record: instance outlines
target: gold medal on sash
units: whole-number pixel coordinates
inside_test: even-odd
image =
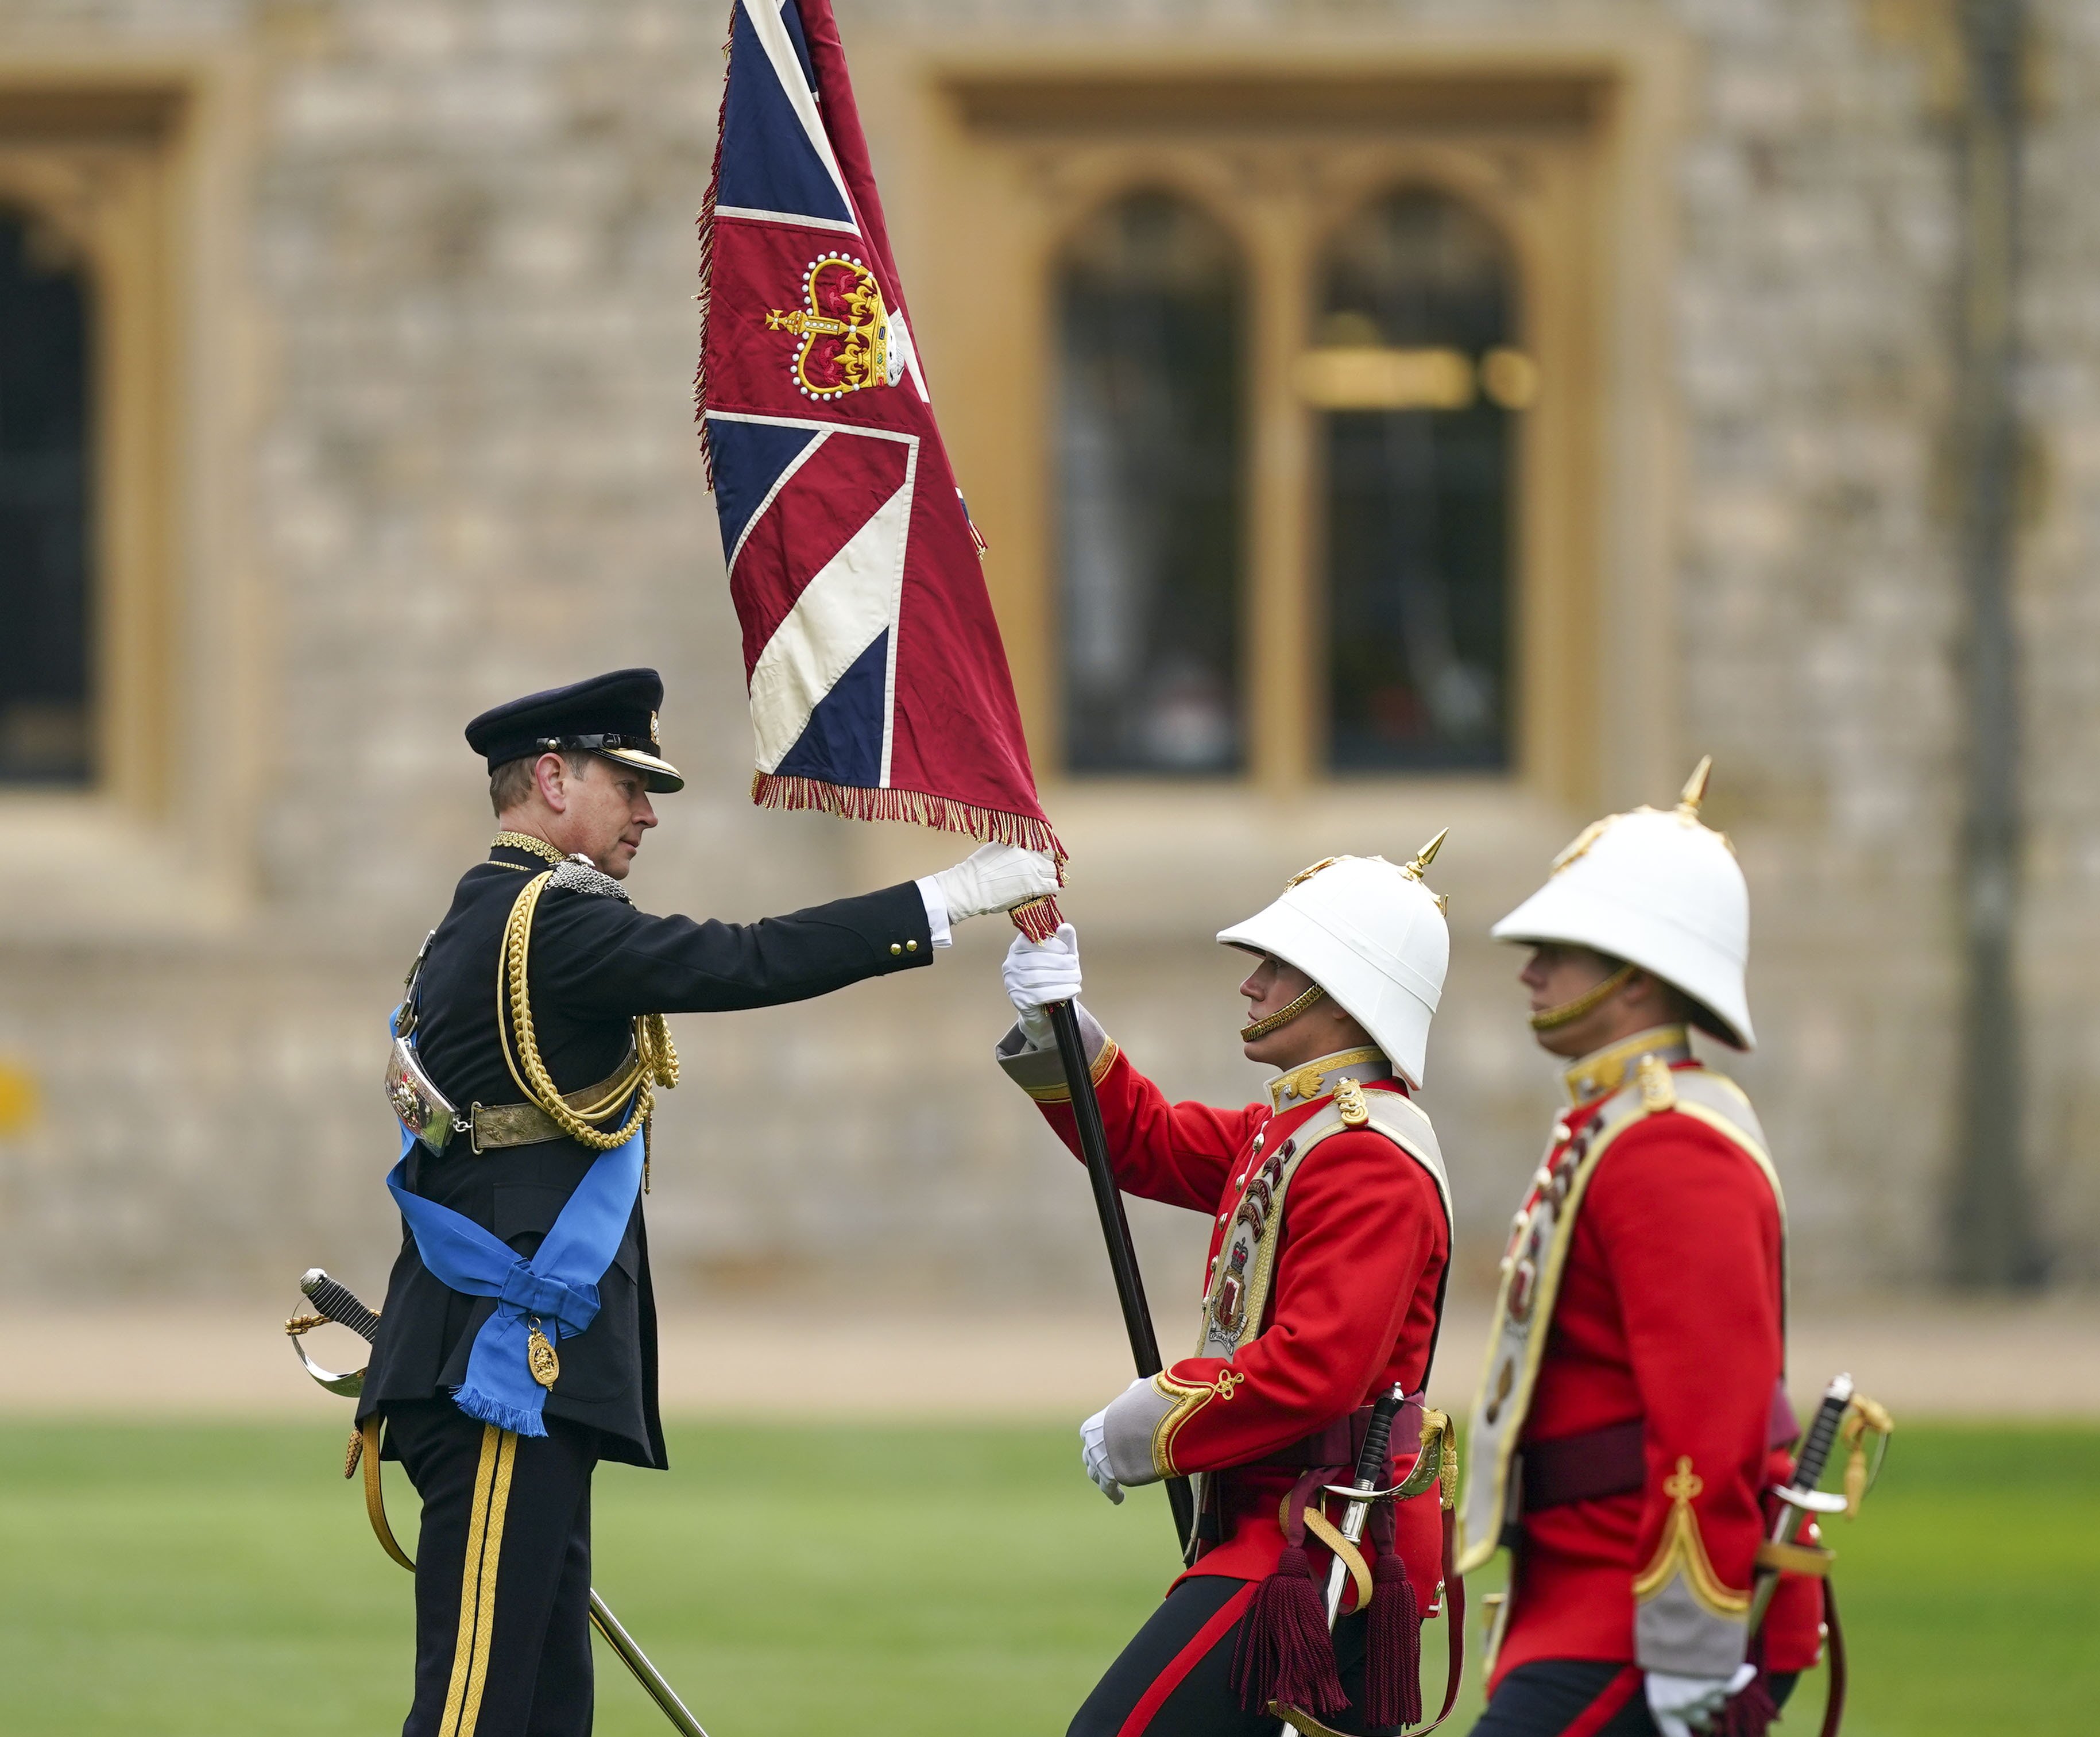
[[[539,1323],[536,1320],[531,1324],[528,1338],[528,1363],[531,1373],[536,1382],[545,1388],[552,1389],[559,1376],[559,1361],[554,1346],[545,1334]]]

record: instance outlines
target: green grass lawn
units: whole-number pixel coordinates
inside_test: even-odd
[[[932,1431],[852,1427],[827,1440],[806,1430],[690,1426],[673,1432],[673,1472],[601,1471],[596,1491],[598,1585],[716,1737],[845,1730],[864,1737],[1057,1733],[1172,1574],[1171,1527],[1156,1491],[1112,1509],[1085,1483],[1066,1427]],[[409,1660],[409,1580],[372,1542],[355,1488],[340,1480],[341,1432],[302,1427],[15,1424],[0,1426],[0,1730],[11,1737],[329,1737],[399,1730]],[[1957,1730],[2085,1737],[2100,1691],[2100,1430],[1904,1428],[1865,1519],[1833,1528],[1853,1661],[1852,1737],[1900,1737]],[[668,1730],[615,1660],[601,1651],[599,1733],[613,1737]],[[1822,1689],[1817,1677],[1780,1729],[1812,1734]],[[389,1468],[399,1530],[413,1532],[406,1482]]]

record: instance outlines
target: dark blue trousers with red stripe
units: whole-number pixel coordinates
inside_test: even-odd
[[[1589,1660],[1551,1660],[1520,1664],[1502,1679],[1485,1713],[1472,1728],[1469,1737],[1659,1737],[1643,1692],[1643,1672],[1633,1665]],[[1775,1704],[1784,1704],[1794,1686],[1794,1673],[1777,1673],[1767,1681]]]
[[[1230,1682],[1239,1624],[1252,1599],[1255,1582],[1224,1576],[1202,1576],[1183,1581],[1173,1589],[1102,1678],[1069,1726],[1069,1737],[1273,1737],[1281,1724],[1276,1717],[1244,1711]],[[1325,1721],[1338,1731],[1359,1732],[1355,1711],[1363,1697],[1367,1616],[1343,1616],[1335,1630],[1338,1668],[1352,1708]]]
[[[1254,1582],[1207,1576],[1184,1581],[1172,1590],[1101,1679],[1070,1725],[1067,1737],[1276,1737],[1281,1722],[1242,1708],[1229,1681],[1239,1623],[1252,1598]],[[1660,1737],[1647,1705],[1639,1669],[1616,1663],[1567,1660],[1533,1661],[1506,1676],[1470,1737]],[[1325,1721],[1339,1732],[1363,1731],[1356,1711],[1362,1700],[1367,1618],[1343,1616],[1335,1629],[1336,1663],[1352,1708]],[[1784,1705],[1795,1683],[1793,1673],[1776,1673],[1767,1682],[1775,1702]]]

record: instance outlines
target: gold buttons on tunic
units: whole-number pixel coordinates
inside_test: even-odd
[[[893,955],[899,955],[902,950],[901,945],[895,943],[892,943],[889,947],[889,952]]]
[[[917,942],[915,939],[908,941],[905,945],[905,948],[907,952],[915,952],[917,949]]]

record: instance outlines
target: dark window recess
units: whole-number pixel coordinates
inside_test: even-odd
[[[1059,542],[1065,764],[1077,773],[1232,774],[1244,762],[1241,684],[1242,266],[1230,236],[1202,209],[1171,194],[1140,192],[1106,206],[1070,240],[1060,267]]]
[[[1335,771],[1497,770],[1509,765],[1514,408],[1529,399],[1530,362],[1511,347],[1516,322],[1511,269],[1504,241],[1488,222],[1459,201],[1430,191],[1401,191],[1383,196],[1347,223],[1326,249],[1316,350],[1308,359],[1308,395],[1324,408],[1329,764]]]
[[[94,771],[90,716],[88,297],[79,271],[40,226],[0,209],[0,783],[79,786],[90,781]]]

